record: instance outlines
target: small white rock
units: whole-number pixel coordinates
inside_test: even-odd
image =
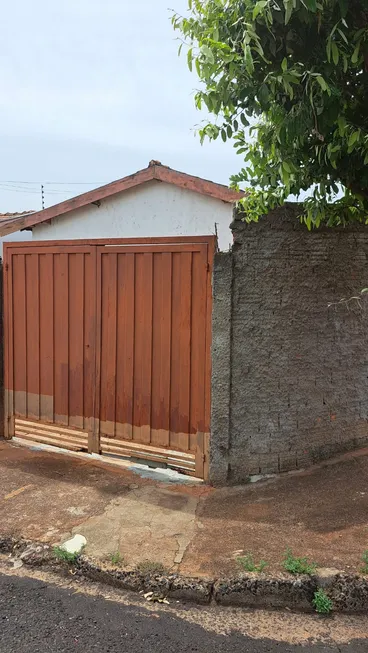
[[[16,569],[21,568],[23,565],[23,561],[21,559],[17,559],[13,561],[13,568]]]
[[[62,549],[72,554],[76,554],[80,553],[87,542],[86,538],[83,535],[77,534],[70,539],[65,542],[61,545],[61,549]]]

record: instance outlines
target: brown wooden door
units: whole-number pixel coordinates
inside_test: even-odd
[[[121,454],[178,468],[201,477],[206,477],[205,452],[209,435],[210,391],[210,322],[211,300],[210,275],[213,239],[181,243],[166,238],[162,243],[117,244],[103,241],[98,244],[67,243],[56,246],[38,243],[6,248],[6,389],[9,435],[37,437],[40,442],[49,439],[56,444],[71,443],[71,447],[110,454]]]

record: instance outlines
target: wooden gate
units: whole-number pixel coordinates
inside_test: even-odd
[[[4,248],[5,358],[5,389],[6,435],[79,450],[125,456],[171,467],[206,479],[210,413],[211,277],[214,240],[211,236],[202,238],[121,240],[17,243],[6,244]]]

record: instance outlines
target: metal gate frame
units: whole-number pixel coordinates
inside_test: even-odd
[[[147,247],[148,252],[150,245],[179,245],[201,244],[207,246],[206,318],[205,357],[205,422],[208,427],[205,433],[197,433],[197,448],[193,468],[185,471],[205,480],[208,480],[208,464],[211,394],[212,281],[213,260],[216,240],[215,236],[202,236],[192,237],[188,237],[92,239],[53,241],[33,241],[21,244],[18,242],[4,243],[4,328],[5,344],[4,348],[5,394],[5,437],[9,439],[15,435],[15,417],[13,408],[9,399],[9,390],[12,372],[13,336],[12,322],[13,318],[11,258],[13,254],[29,254],[38,250],[41,254],[43,248],[51,248],[62,254],[67,247],[77,251],[91,246],[91,254],[97,258],[99,249],[106,246],[110,248],[136,246]],[[97,390],[94,394],[93,418],[88,433],[88,452],[99,453],[105,448],[101,445],[101,437],[98,424],[100,419],[96,414]],[[181,467],[175,461],[175,452],[155,447],[139,447],[140,457],[153,461],[166,460],[171,459],[171,466]],[[98,265],[95,261],[96,283],[94,291],[94,300],[96,304],[96,332],[94,385],[96,388],[100,372],[97,352],[98,346],[98,329],[101,316],[98,311],[99,292]],[[121,455],[134,455],[134,449],[128,441],[123,441]],[[65,432],[69,429],[58,428],[54,423],[47,423],[47,429]],[[35,429],[38,423],[41,430],[45,421],[33,423]],[[76,431],[75,437],[81,437],[85,432]],[[181,461],[185,460],[185,455],[182,451],[182,456],[177,456]],[[28,420],[18,420],[23,424]]]

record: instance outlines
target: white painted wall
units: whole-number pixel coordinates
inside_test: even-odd
[[[28,241],[32,240],[32,232],[30,231],[19,231],[0,238],[0,256],[2,259],[3,255],[3,243],[6,242],[15,242],[13,241],[19,242]]]
[[[152,237],[214,235],[217,227],[219,249],[225,251],[232,245],[232,235],[229,227],[232,220],[233,205],[195,192],[157,181],[153,181],[103,200],[99,208],[92,204],[53,219],[51,224],[42,224],[33,228],[33,240],[66,240],[70,239]]]

